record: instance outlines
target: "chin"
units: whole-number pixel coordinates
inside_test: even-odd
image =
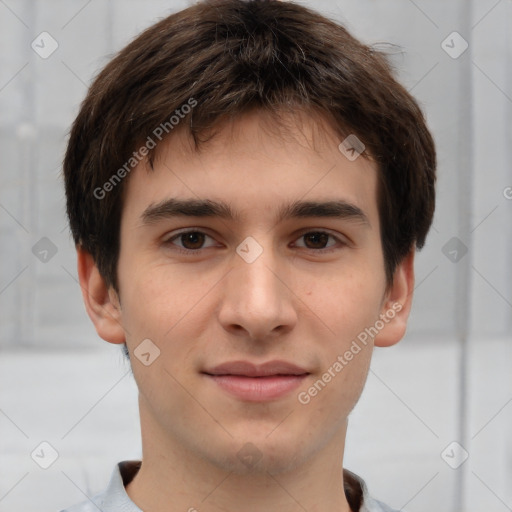
[[[288,435],[280,437],[276,435],[274,439],[269,439],[266,432],[258,436],[247,436],[239,437],[237,441],[231,440],[229,446],[219,447],[220,453],[208,453],[207,458],[215,465],[225,471],[240,475],[253,474],[271,475],[292,471],[306,460],[308,454],[302,453],[299,440],[295,439]]]

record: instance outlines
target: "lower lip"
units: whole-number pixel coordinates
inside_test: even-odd
[[[308,375],[276,375],[264,377],[249,377],[229,375],[206,375],[213,380],[225,391],[243,400],[256,402],[276,399],[286,395],[298,387]]]

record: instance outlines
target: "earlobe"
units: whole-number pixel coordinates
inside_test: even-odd
[[[125,343],[125,334],[121,322],[121,309],[117,294],[112,288],[107,288],[106,284],[97,267],[91,254],[77,246],[77,264],[79,280],[86,310],[94,325],[99,336],[106,341],[116,344]]]
[[[381,318],[384,325],[374,339],[374,345],[381,347],[391,346],[399,342],[405,334],[412,303],[414,287],[414,265],[415,247],[413,246],[408,254],[396,268],[392,285],[386,294],[381,311]]]

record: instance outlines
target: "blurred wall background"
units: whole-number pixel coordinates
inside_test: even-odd
[[[436,217],[425,248],[417,254],[415,299],[407,338],[394,348],[376,351],[365,393],[354,412],[349,433],[346,466],[367,478],[372,494],[398,508],[414,511],[512,510],[512,443],[510,439],[512,411],[511,343],[512,307],[512,0],[326,0],[300,2],[344,23],[353,34],[392,53],[397,75],[422,105],[437,143],[439,164],[438,197]],[[40,510],[67,506],[104,487],[116,460],[140,456],[135,387],[117,350],[98,338],[85,312],[77,279],[75,255],[65,216],[65,202],[60,170],[69,128],[91,80],[115,52],[154,21],[189,5],[185,1],[0,0],[0,371],[0,451],[7,462],[0,470],[0,510]],[[29,454],[45,439],[60,452],[58,461],[45,471],[35,465]]]

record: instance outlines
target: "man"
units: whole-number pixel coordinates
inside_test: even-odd
[[[371,497],[363,480],[342,466],[348,417],[364,387],[374,346],[391,346],[404,336],[412,301],[415,249],[423,247],[434,213],[436,160],[433,141],[417,103],[393,77],[384,57],[353,38],[343,27],[302,6],[287,2],[223,0],[200,2],[153,25],[120,52],[95,79],[73,125],[64,163],[68,215],[77,250],[79,276],[87,312],[103,340],[124,346],[138,386],[143,452],[142,461],[122,461],[115,469],[106,491],[66,511],[263,511],[390,511],[389,507]]]

